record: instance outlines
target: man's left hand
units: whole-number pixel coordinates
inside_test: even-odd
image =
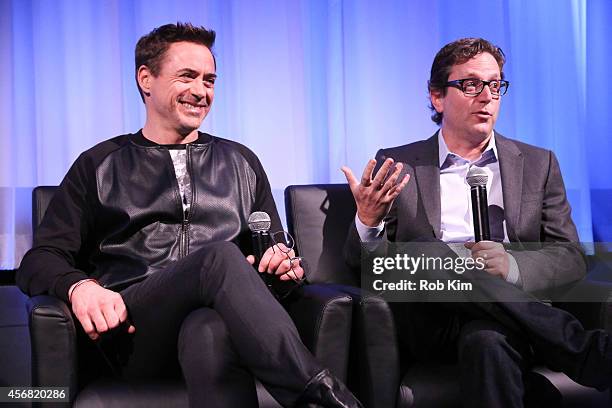
[[[280,243],[272,247],[268,248],[262,257],[257,270],[261,273],[266,273],[278,275],[280,280],[284,281],[293,280],[298,280],[302,279],[304,275],[304,271],[299,261],[299,258],[295,258],[295,253],[293,249],[289,250],[284,244]],[[252,255],[248,255],[246,259],[252,266],[254,263],[256,258]],[[281,248],[276,248],[277,245]]]
[[[471,242],[465,243],[465,247],[471,250],[472,258],[477,260],[479,257],[485,266],[485,271],[492,275],[501,277],[505,281],[509,273],[510,264],[509,255],[501,243],[490,241],[481,241],[477,243]]]

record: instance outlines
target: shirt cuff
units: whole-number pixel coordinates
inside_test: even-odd
[[[383,220],[379,225],[375,227],[371,227],[367,226],[360,221],[358,215],[355,215],[355,223],[358,234],[362,242],[378,242],[382,241],[383,237],[382,233],[384,229],[385,224]]]
[[[62,276],[57,279],[56,280],[52,290],[49,292],[53,295],[63,300],[64,302],[69,303],[68,293],[71,286],[81,280],[91,278],[83,272],[76,270],[74,270],[69,273]]]
[[[507,276],[506,281],[518,287],[522,287],[522,282],[518,265],[514,257],[511,253],[507,252],[509,260],[509,271]]]

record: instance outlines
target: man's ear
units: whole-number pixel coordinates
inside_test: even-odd
[[[138,69],[137,74],[137,80],[140,88],[145,95],[150,95],[151,80],[153,76],[149,68],[145,65],[141,65]]]
[[[431,90],[430,93],[430,97],[431,103],[435,110],[439,113],[443,113],[443,102],[444,96],[442,95],[442,91],[436,90]]]

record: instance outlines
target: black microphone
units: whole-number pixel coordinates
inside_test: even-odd
[[[475,243],[484,240],[491,240],[489,224],[487,192],[486,185],[488,180],[488,176],[485,170],[480,167],[472,166],[469,170],[466,179],[467,183],[470,185],[472,210],[473,216],[474,231]]]
[[[271,225],[271,218],[266,212],[256,211],[250,215],[247,222],[252,234],[252,248],[255,259],[254,268],[255,266],[256,271],[264,253],[271,245],[271,241],[269,232]],[[271,289],[274,276],[267,273],[260,273],[260,275],[268,287]]]

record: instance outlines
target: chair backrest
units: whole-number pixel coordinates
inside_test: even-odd
[[[307,274],[310,283],[337,283],[358,286],[358,279],[346,264],[343,255],[343,248],[346,240],[349,227],[356,213],[356,206],[351,192],[347,184],[322,184],[318,185],[298,185],[290,186],[285,189],[285,202],[288,228],[296,242],[296,251],[306,260]]]
[[[33,189],[32,194],[32,225],[33,233],[35,233],[42,220],[50,202],[58,187],[56,186],[38,186]]]

